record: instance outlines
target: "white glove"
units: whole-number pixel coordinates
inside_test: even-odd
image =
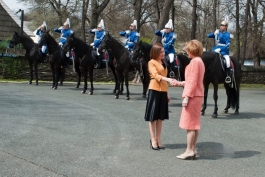
[[[215,32],[214,31],[214,35],[215,35],[219,34],[219,30],[217,28]]]
[[[185,107],[187,106],[189,99],[188,97],[185,97],[182,102],[182,106]]]
[[[164,29],[159,32],[163,33],[166,32],[166,29]]]
[[[59,46],[62,47],[63,46],[62,42],[59,42]]]
[[[128,34],[130,33],[130,30],[126,30],[125,33]]]
[[[127,45],[124,47],[129,50],[129,46]]]
[[[90,46],[94,46],[94,43],[91,43]]]
[[[62,26],[57,29],[61,30],[63,29],[63,26]]]
[[[219,48],[218,48],[214,50],[216,53],[220,53],[221,49]]]

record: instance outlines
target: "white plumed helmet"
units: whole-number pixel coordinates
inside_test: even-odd
[[[137,28],[137,20],[134,20],[132,24],[131,22],[131,26],[134,26],[136,30]]]
[[[172,18],[171,20],[170,18],[168,22],[165,26],[165,28],[170,28],[172,31],[174,29],[173,26]]]
[[[46,31],[47,29],[47,25],[45,21],[43,21],[43,25],[42,23],[41,27],[45,27]]]
[[[104,29],[104,20],[102,18],[97,27]]]
[[[70,29],[70,21],[68,17],[67,19],[64,24],[64,25],[68,25]]]

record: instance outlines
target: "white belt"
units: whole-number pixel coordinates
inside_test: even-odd
[[[217,46],[226,46],[226,44],[219,44],[218,42]]]

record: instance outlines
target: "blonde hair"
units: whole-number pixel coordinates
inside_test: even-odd
[[[203,51],[203,46],[201,42],[197,40],[192,40],[190,41],[185,43],[185,50],[191,54],[196,57],[200,57],[202,55]]]
[[[161,50],[163,47],[164,46],[160,43],[157,43],[153,44],[153,45],[150,52],[150,59],[157,59],[159,57]]]

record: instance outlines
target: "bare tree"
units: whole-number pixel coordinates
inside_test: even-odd
[[[82,10],[81,25],[81,36],[84,42],[85,41],[86,43],[86,34],[85,36],[86,30],[85,28],[86,24],[85,26],[87,19],[88,21],[87,15],[89,4],[89,0],[82,0],[83,2],[82,6]]]
[[[241,63],[244,64],[246,53],[247,36],[248,34],[248,23],[249,19],[247,18],[249,18],[250,4],[250,0],[247,0],[245,10],[244,25],[242,40],[242,48],[241,52],[242,50],[241,59]]]

